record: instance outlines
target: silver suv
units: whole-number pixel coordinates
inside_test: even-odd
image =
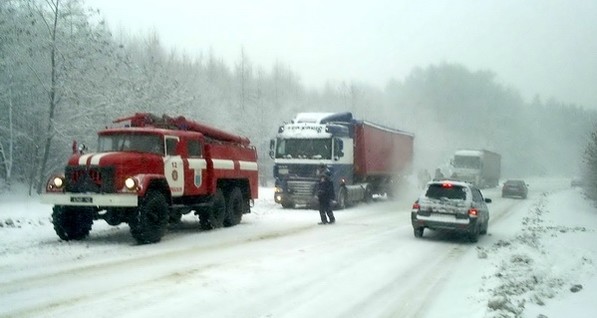
[[[411,219],[415,237],[422,237],[425,228],[436,230],[446,230],[462,232],[467,234],[471,242],[477,242],[480,234],[486,234],[488,229],[489,213],[487,205],[492,199],[484,198],[479,189],[471,184],[462,181],[444,180],[434,180],[427,184],[424,192],[413,205],[411,213]]]

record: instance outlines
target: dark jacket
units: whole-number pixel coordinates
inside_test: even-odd
[[[334,191],[334,187],[333,183],[329,177],[325,177],[321,178],[318,184],[318,189],[317,194],[319,201],[329,202],[329,201],[333,200],[335,195]]]

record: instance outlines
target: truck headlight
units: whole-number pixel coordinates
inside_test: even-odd
[[[124,182],[124,184],[127,189],[132,191],[136,191],[138,187],[138,183],[136,179],[131,177],[128,177]]]

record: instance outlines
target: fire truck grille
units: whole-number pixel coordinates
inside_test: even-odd
[[[66,185],[66,191],[76,193],[85,193],[89,192],[94,193],[112,193],[116,192],[114,176],[114,167],[99,167],[67,166],[65,170],[65,174],[67,182]]]
[[[289,191],[292,196],[293,200],[296,204],[305,204],[309,202],[314,195],[314,191],[315,183],[307,181],[288,181],[288,187]]]

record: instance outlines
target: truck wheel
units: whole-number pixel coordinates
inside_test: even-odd
[[[365,193],[364,202],[367,203],[371,203],[373,199],[373,193],[372,195],[371,187],[368,185],[365,189]]]
[[[52,220],[54,229],[58,236],[63,240],[80,240],[89,235],[93,222],[93,211],[89,208],[79,207],[53,206]]]
[[[424,227],[417,227],[419,228],[414,228],[414,236],[417,238],[419,238],[423,237],[424,229]]]
[[[213,229],[220,228],[223,226],[226,215],[226,202],[225,198],[221,189],[217,189],[216,193],[215,193],[213,198],[212,207],[208,213],[208,223],[201,227],[204,229]]]
[[[155,190],[149,190],[144,197],[140,200],[140,204],[129,221],[130,231],[135,240],[140,244],[155,243],[160,241],[167,228],[169,218],[168,205],[163,194]]]
[[[229,194],[228,199],[226,202],[226,217],[224,221],[224,226],[227,227],[233,226],[238,224],[241,222],[243,211],[243,198],[241,190],[236,186]]]
[[[282,207],[285,209],[293,209],[295,207],[294,203],[283,202],[282,204],[281,202]]]
[[[345,209],[346,207],[346,190],[345,188],[341,188],[338,193],[337,204],[337,209]]]

